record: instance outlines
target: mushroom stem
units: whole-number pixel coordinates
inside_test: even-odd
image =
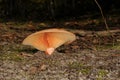
[[[47,54],[51,55],[54,51],[56,49],[52,48],[47,48],[46,52],[45,50],[46,54]]]

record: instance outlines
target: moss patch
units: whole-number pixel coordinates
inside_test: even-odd
[[[25,59],[21,56],[16,52],[17,53],[10,53],[0,54],[0,60],[8,60],[17,61],[21,61]]]

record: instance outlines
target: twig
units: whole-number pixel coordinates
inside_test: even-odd
[[[113,47],[114,45],[114,41],[115,43],[114,38],[115,38],[113,34],[111,33],[109,28],[107,22],[106,18],[105,18],[101,7],[97,1],[98,0],[94,0],[98,7],[100,11],[105,24],[105,26],[107,30],[112,37],[113,39]]]

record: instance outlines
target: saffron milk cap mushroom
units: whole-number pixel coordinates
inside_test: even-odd
[[[76,39],[76,36],[72,33],[63,29],[45,29],[47,30],[42,30],[34,33],[30,35],[24,39],[22,44],[26,45],[30,45],[39,50],[44,51],[48,54],[51,55],[54,51],[55,49],[64,44],[68,44],[72,42]]]

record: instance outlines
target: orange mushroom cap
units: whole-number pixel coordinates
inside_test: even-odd
[[[58,47],[66,43],[66,44],[69,43],[70,43],[76,39],[76,36],[72,33],[62,29],[46,29],[48,30],[44,30],[36,32],[30,35],[26,38],[23,40],[23,44],[26,45],[30,45],[34,47],[39,50],[44,51],[46,51],[47,54],[51,55],[57,47]]]

